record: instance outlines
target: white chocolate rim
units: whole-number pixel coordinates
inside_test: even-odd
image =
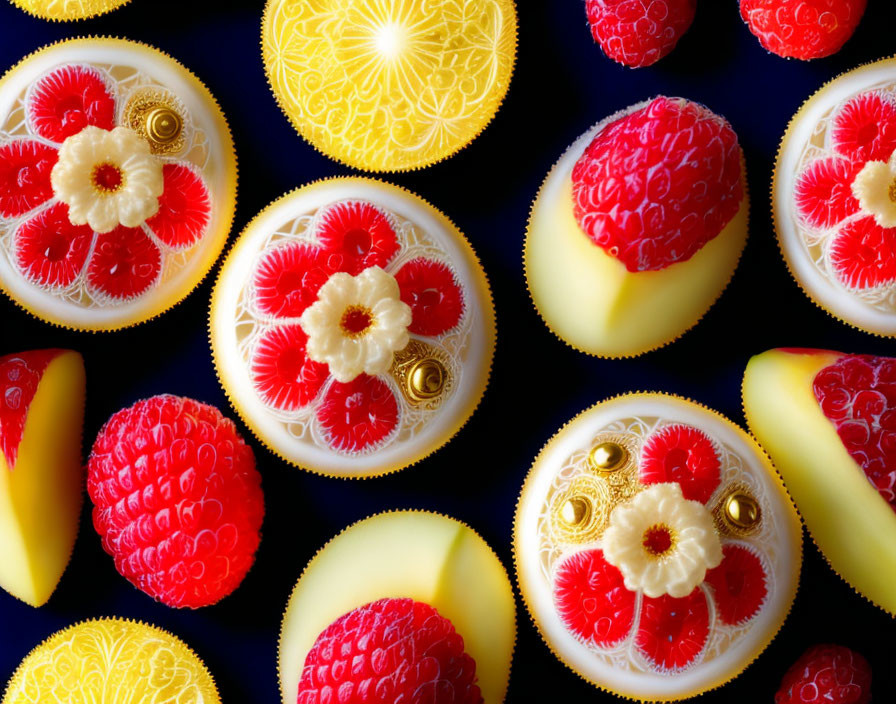
[[[781,627],[796,594],[801,560],[801,528],[796,513],[774,468],[747,434],[723,417],[691,401],[661,394],[641,393],[617,397],[596,405],[579,415],[559,432],[538,455],[525,482],[515,517],[514,532],[514,556],[523,599],[542,636],[555,654],[574,671],[597,686],[629,698],[652,701],[669,701],[687,698],[722,685],[735,677],[761,653]],[[538,523],[557,467],[575,451],[590,447],[595,434],[614,421],[629,417],[660,417],[667,421],[684,423],[703,429],[716,439],[732,448],[768,489],[767,495],[775,504],[773,513],[780,518],[791,535],[787,545],[778,545],[778,560],[772,563],[777,579],[762,609],[751,622],[749,630],[726,651],[679,673],[667,675],[621,671],[598,660],[564,625],[555,610],[551,585],[540,569]]]
[[[39,76],[60,65],[81,63],[131,66],[168,88],[186,107],[194,124],[205,133],[208,140],[209,163],[201,173],[214,203],[205,235],[190,252],[189,261],[171,277],[133,300],[106,306],[84,307],[62,300],[53,293],[28,282],[6,256],[0,256],[0,286],[19,304],[34,314],[56,324],[83,329],[115,329],[144,321],[161,313],[184,298],[199,282],[223,248],[231,227],[236,197],[236,164],[231,136],[221,111],[200,82],[174,59],[148,46],[122,39],[91,38],[66,41],[40,50],[12,69],[0,82],[0,125],[6,121],[16,101]],[[116,96],[117,110],[121,110],[121,96]]]
[[[854,96],[881,83],[896,83],[896,59],[885,59],[856,69],[838,77],[814,93],[794,116],[783,138],[776,164],[772,192],[775,225],[779,244],[786,262],[794,277],[807,294],[821,307],[846,322],[873,333],[888,336],[896,335],[896,311],[889,313],[875,308],[835,283],[820,271],[811,257],[797,224],[798,219],[793,200],[802,151],[810,140],[819,121],[836,106]]]
[[[495,345],[494,312],[484,273],[464,237],[441,213],[418,197],[397,187],[368,178],[337,178],[308,185],[280,199],[259,214],[244,231],[222,268],[213,296],[210,320],[212,346],[220,379],[232,401],[245,422],[261,440],[287,461],[318,473],[346,477],[368,477],[400,469],[421,459],[446,443],[466,422],[481,399],[488,377]],[[463,378],[418,435],[404,441],[394,442],[368,454],[348,456],[298,440],[289,433],[285,424],[274,416],[254,390],[248,367],[239,356],[236,323],[240,297],[252,274],[256,256],[268,235],[288,221],[340,200],[362,200],[370,202],[414,222],[442,247],[464,289],[473,300],[466,300],[466,310],[472,325]]]

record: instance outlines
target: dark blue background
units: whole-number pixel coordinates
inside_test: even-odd
[[[589,37],[582,0],[519,0],[519,55],[515,75],[505,105],[483,135],[454,158],[420,172],[385,177],[418,193],[454,218],[480,255],[496,296],[499,340],[492,381],[479,410],[457,438],[423,463],[387,478],[352,482],[321,478],[286,465],[254,442],[267,500],[267,514],[257,562],[240,589],[218,605],[193,612],[173,610],[153,602],[118,575],[84,512],[73,560],[49,604],[36,611],[0,591],[0,686],[30,649],[54,631],[84,618],[113,615],[143,619],[178,634],[202,656],[217,680],[224,702],[278,703],[276,664],[280,617],[293,584],[314,552],[347,524],[384,509],[413,507],[443,511],[473,525],[511,568],[511,527],[516,498],[534,455],[559,426],[580,410],[610,395],[633,390],[664,390],[694,398],[743,423],[739,385],[748,356],[774,346],[809,346],[894,355],[896,344],[848,328],[814,306],[791,281],[774,242],[767,197],[777,143],[794,111],[815,90],[838,73],[896,52],[892,0],[872,0],[855,37],[834,57],[808,63],[787,61],[766,53],[739,19],[736,0],[701,0],[694,25],[671,56],[650,69],[627,70],[607,60]],[[572,140],[605,115],[660,93],[700,100],[731,121],[746,152],[752,200],[751,238],[733,283],[703,321],[674,345],[633,360],[604,361],[573,351],[549,333],[531,306],[522,275],[521,251],[529,205],[548,169]],[[167,51],[197,74],[218,98],[234,132],[241,169],[235,233],[265,205],[289,189],[321,177],[352,172],[317,153],[296,134],[270,95],[259,53],[261,1],[138,0],[111,15],[75,25],[43,23],[0,0],[0,71],[50,41],[88,34],[103,34],[141,40]],[[83,353],[89,371],[85,453],[103,422],[118,409],[152,393],[171,392],[213,403],[234,417],[216,379],[207,342],[206,319],[211,282],[207,280],[183,303],[153,323],[113,334],[74,333],[34,320],[4,298],[0,303],[0,355],[38,347],[70,347]],[[812,544],[807,542],[802,586],[788,623],[768,650],[740,678],[702,700],[708,702],[770,702],[785,669],[809,644],[832,640],[861,650],[874,666],[876,702],[894,700],[896,681],[890,646],[896,633],[892,619],[862,599],[829,570]],[[549,653],[520,605],[518,642],[508,701],[613,700],[574,675]]]

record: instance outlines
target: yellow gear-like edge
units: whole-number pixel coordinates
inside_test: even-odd
[[[480,404],[488,385],[494,360],[497,332],[493,296],[481,262],[467,239],[453,221],[428,201],[406,188],[388,183],[378,178],[366,177],[330,177],[316,180],[288,192],[265,207],[248,223],[234,243],[219,268],[209,310],[208,333],[216,374],[232,408],[257,440],[281,460],[296,467],[323,476],[350,480],[374,478],[390,474],[419,463],[444,446],[458,434],[470,419]],[[407,461],[381,466],[378,471],[361,474],[336,474],[297,464],[288,458],[273,444],[265,436],[246,414],[224,375],[215,340],[213,321],[213,312],[218,305],[222,275],[245,242],[242,235],[251,229],[259,219],[286,199],[306,189],[335,181],[349,181],[353,180],[392,189],[425,205],[431,212],[449,231],[454,233],[465,251],[476,275],[484,320],[489,334],[488,349],[488,362],[480,372],[477,379],[478,393],[473,395],[455,427],[447,429],[428,451],[420,453]]]
[[[133,327],[157,318],[185,299],[207,277],[224,248],[232,227],[236,208],[238,163],[231,130],[217,101],[202,81],[174,57],[154,47],[138,41],[105,36],[90,35],[61,40],[47,45],[29,54],[9,69],[0,80],[1,92],[9,76],[27,62],[61,45],[98,43],[123,47],[156,58],[161,58],[176,64],[193,83],[199,96],[208,102],[209,114],[216,120],[218,130],[223,139],[224,147],[222,158],[227,161],[229,174],[227,191],[217,195],[220,199],[222,212],[226,212],[218,232],[207,234],[220,242],[209,250],[189,290],[174,290],[156,303],[149,312],[141,318],[113,325],[89,325],[77,326],[64,319],[39,313],[15,297],[0,279],[0,290],[20,308],[36,318],[65,329],[92,332],[109,332]]]
[[[798,533],[797,546],[796,574],[794,578],[793,594],[787,609],[774,630],[744,662],[743,667],[729,677],[721,678],[701,688],[676,697],[660,699],[645,699],[609,688],[594,680],[565,661],[547,639],[536,617],[526,586],[521,578],[519,533],[520,507],[529,490],[532,471],[544,453],[557,437],[580,418],[595,408],[619,399],[660,397],[680,401],[698,408],[714,416],[730,427],[753,448],[797,517],[799,513],[786,487],[780,474],[768,455],[753,436],[722,414],[697,401],[673,393],[637,391],[615,395],[590,406],[577,414],[552,435],[539,452],[533,462],[517,500],[513,529],[513,552],[517,586],[530,617],[537,629],[542,640],[554,656],[579,677],[602,691],[608,692],[623,699],[644,704],[661,704],[689,699],[716,690],[737,678],[763,653],[780,631],[790,614],[800,586],[799,579],[803,556],[802,531]]]
[[[509,10],[509,22],[506,32],[512,34],[508,39],[509,46],[506,50],[508,57],[508,66],[505,84],[502,91],[493,97],[494,107],[490,112],[490,116],[462,139],[453,141],[449,147],[441,149],[434,155],[404,164],[374,163],[365,159],[353,159],[341,146],[340,140],[335,140],[335,144],[327,147],[318,143],[305,127],[301,118],[285,98],[275,84],[271,74],[268,45],[275,43],[268,38],[272,12],[272,4],[277,0],[267,0],[262,20],[261,43],[262,56],[269,87],[279,108],[303,139],[317,151],[325,156],[345,165],[362,171],[390,173],[413,171],[422,169],[448,159],[471,144],[487,127],[501,108],[512,80],[515,67],[518,42],[518,20],[514,0],[493,0]]]
[[[89,19],[110,12],[128,4],[132,0],[11,0],[12,3],[30,15],[38,18],[55,22],[68,22]]]
[[[832,311],[815,298],[807,286],[797,275],[796,271],[787,255],[782,242],[778,211],[775,195],[777,188],[778,175],[783,151],[788,144],[796,124],[811,104],[833,83],[839,79],[859,71],[864,68],[891,62],[896,70],[896,55],[864,63],[853,69],[840,73],[825,83],[808,98],[804,101],[789,122],[786,130],[781,140],[777,151],[770,189],[770,195],[772,219],[776,235],[776,240],[779,251],[791,276],[803,293],[819,308],[830,316],[854,329],[882,338],[891,338],[896,337],[896,333],[888,334],[863,327]]]
[[[406,513],[436,516],[452,522],[468,530],[481,540],[501,567],[506,577],[511,599],[516,607],[516,601],[513,591],[513,586],[506,569],[500,559],[491,546],[476,530],[464,522],[440,512],[420,509],[393,509],[379,512],[353,522],[327,541],[323,546],[318,549],[303,569],[287,600],[287,605],[281,618],[281,626],[278,639],[278,681],[282,695],[283,681],[283,676],[280,665],[284,635],[284,628],[286,613],[296,591],[302,579],[313,567],[318,558],[332,542],[360,524],[375,518],[388,515]],[[515,612],[513,625],[514,631],[513,644],[511,650],[511,660],[504,689],[506,699],[506,692],[509,687],[513,664],[513,658],[518,640],[518,623]]]
[[[214,679],[201,659],[181,640],[163,629],[134,620],[114,617],[93,619],[77,623],[53,634],[29,652],[13,674],[7,686],[1,704],[22,704],[26,702],[55,700],[66,701],[70,704],[92,704],[96,699],[82,700],[71,698],[71,692],[28,692],[29,699],[23,699],[17,690],[24,686],[29,673],[38,666],[52,648],[65,647],[67,654],[74,658],[82,658],[83,654],[77,652],[78,639],[84,630],[94,628],[108,641],[114,628],[120,628],[123,632],[116,637],[126,636],[134,642],[138,638],[162,639],[167,641],[172,656],[176,657],[179,669],[188,671],[196,679],[192,684],[200,690],[205,704],[220,704],[220,699]],[[123,703],[135,697],[134,701],[143,701],[139,689],[140,685],[147,686],[146,675],[138,669],[129,676],[132,681],[123,683],[130,697],[116,700]],[[123,652],[118,648],[114,654],[120,658]],[[97,658],[102,657],[103,653],[95,653]],[[141,660],[139,665],[145,665],[147,661]],[[58,676],[57,685],[62,678]]]

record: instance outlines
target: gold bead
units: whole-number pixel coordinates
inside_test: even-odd
[[[560,517],[569,527],[576,527],[585,524],[590,520],[592,509],[590,500],[584,496],[574,496],[567,500],[562,507],[560,513]]]
[[[628,457],[628,452],[623,446],[613,442],[602,442],[593,448],[589,457],[591,465],[599,472],[612,472],[617,470],[623,466]]]
[[[447,371],[441,361],[434,358],[424,358],[414,363],[407,376],[406,386],[409,397],[416,401],[424,401],[432,399],[438,396],[444,388],[447,380]]]
[[[183,126],[181,118],[175,111],[170,108],[162,106],[153,109],[146,114],[145,123],[145,129],[147,137],[152,141],[161,144],[167,144],[177,139],[181,132]]]
[[[752,497],[744,493],[737,492],[732,494],[725,500],[724,507],[724,513],[727,520],[734,526],[739,529],[744,530],[753,528],[760,521],[760,509],[757,501]]]

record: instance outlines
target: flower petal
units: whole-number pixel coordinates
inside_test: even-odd
[[[401,290],[401,300],[411,307],[413,316],[409,331],[415,334],[425,336],[434,336],[442,334],[453,328],[460,322],[465,306],[462,292],[452,270],[445,263],[423,258],[418,258],[408,262],[397,272],[395,277]]]
[[[21,225],[14,235],[15,258],[18,266],[30,281],[41,286],[63,288],[73,283],[83,269],[94,233],[89,227],[72,225],[68,217],[68,209],[63,203],[57,203],[39,213]]]
[[[175,249],[188,249],[199,241],[210,221],[211,207],[210,195],[200,175],[187,166],[180,164],[167,164],[163,167],[164,191],[159,200],[159,212],[147,220],[147,224],[162,242]]]
[[[878,92],[872,91],[858,95],[847,102],[835,115],[832,121],[831,136],[835,151],[850,159],[863,163],[868,160],[887,161],[896,148],[896,104]]]
[[[113,299],[122,300],[133,298],[145,292],[153,286],[159,278],[161,270],[161,254],[158,248],[148,236],[140,229],[119,226],[108,233],[98,234],[95,247],[88,266],[88,285],[93,291]]]
[[[290,241],[265,252],[255,269],[252,278],[252,288],[255,304],[262,314],[278,317],[299,317],[316,300],[318,292],[334,271],[328,267],[326,254],[318,247],[295,241]]]
[[[324,395],[317,417],[327,440],[334,449],[347,453],[356,453],[372,449],[384,443],[398,427],[399,411],[396,399],[386,383],[375,377],[362,374],[350,382],[345,384],[334,381]]]
[[[256,390],[266,404],[283,411],[294,411],[305,406],[314,400],[328,377],[327,366],[308,359],[305,348],[308,338],[298,324],[274,328],[264,333],[255,345],[250,362],[253,381]]]
[[[846,287],[856,289],[872,288],[896,281],[896,228],[883,228],[870,216],[846,224],[833,239],[830,246],[829,256],[832,268],[838,280]]]
[[[759,557],[746,547],[738,545],[725,545],[723,549],[724,559],[719,566],[707,572],[706,581],[712,588],[719,618],[724,623],[731,625],[739,625],[747,622],[757,614],[764,603],[768,592],[766,581],[766,575]]]
[[[705,594],[698,586],[691,594],[683,598],[676,598],[666,595],[656,598],[643,597],[641,615],[635,639],[635,644],[639,652],[661,672],[681,670],[692,664],[704,649],[709,633],[709,612]]]
[[[795,190],[795,201],[800,214],[808,224],[814,227],[827,228],[837,224],[858,211],[859,205],[852,193],[852,184],[862,164],[839,158],[826,158],[814,161],[799,177]]]
[[[639,468],[641,482],[648,484],[678,482],[686,499],[706,503],[719,485],[720,477],[720,461],[712,442],[706,434],[693,427],[680,424],[665,427],[653,433],[647,440],[642,450]]]
[[[66,65],[55,70],[38,81],[27,98],[27,114],[30,125],[41,137],[59,143],[90,125],[109,130],[114,128],[115,102],[101,73],[93,67],[82,65]]]
[[[332,205],[326,208],[319,220],[317,235],[318,240],[329,256],[329,264],[333,270],[344,271],[355,275],[372,266],[385,267],[398,251],[399,245],[394,231],[386,215],[370,203],[351,201],[344,201]]]
[[[46,202],[54,196],[50,176],[53,167],[57,160],[57,150],[44,144],[30,140],[16,140],[0,146],[0,215],[7,217],[19,216]]]
[[[600,647],[611,647],[624,640],[631,631],[633,625],[636,593],[628,590],[624,585],[621,572],[606,561],[601,550],[593,549],[576,553],[564,560],[559,566],[554,581],[554,602],[564,625],[577,636]]]

